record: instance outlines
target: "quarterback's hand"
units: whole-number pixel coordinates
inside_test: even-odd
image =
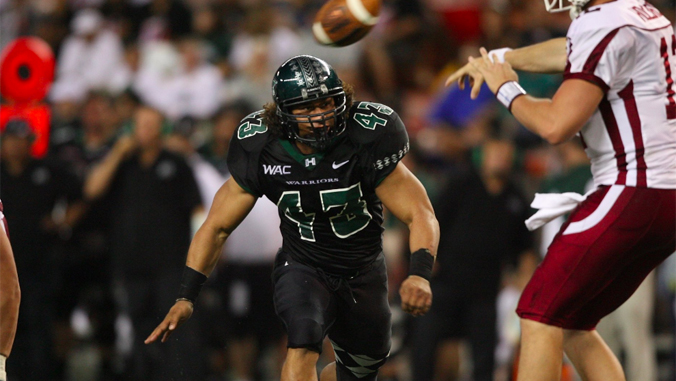
[[[154,342],[161,337],[161,342],[165,342],[173,332],[177,328],[188,319],[190,318],[193,312],[193,305],[190,301],[184,300],[178,300],[170,310],[164,319],[147,338],[144,342],[147,344]]]
[[[413,275],[409,275],[404,281],[401,286],[399,291],[402,301],[402,310],[415,316],[421,316],[428,312],[432,303],[432,294],[429,281],[419,276]]]
[[[484,82],[484,77],[471,63],[467,63],[461,68],[450,75],[446,80],[445,85],[448,86],[455,82],[456,82],[461,90],[464,90],[466,80],[469,80],[469,83],[472,88],[471,93],[471,99],[476,99]]]
[[[496,57],[489,58],[488,53],[485,48],[481,47],[480,52],[482,57],[480,58],[469,57],[469,64],[480,73],[490,89],[495,94],[503,83],[510,81],[518,81],[518,76],[511,66],[508,62],[500,63]]]

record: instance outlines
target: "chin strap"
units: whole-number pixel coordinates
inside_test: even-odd
[[[569,13],[571,20],[572,20],[576,19],[582,11],[582,7],[577,5],[575,5],[571,8],[570,9]]]

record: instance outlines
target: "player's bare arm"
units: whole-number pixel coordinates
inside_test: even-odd
[[[561,73],[565,70],[567,60],[566,39],[562,37],[553,39],[540,43],[513,50],[507,50],[503,56],[504,61],[510,64],[514,69],[529,72],[550,74]],[[484,76],[470,63],[468,63],[449,76],[446,82],[446,87],[456,82],[461,89],[465,89],[465,81],[468,79],[472,87],[471,98],[474,99],[478,96],[480,88],[484,82]]]
[[[219,190],[215,196],[211,209],[205,221],[195,235],[189,248],[186,265],[192,271],[208,276],[213,270],[220,256],[222,248],[227,238],[248,214],[253,207],[257,199],[238,185],[231,177]],[[173,331],[177,328],[191,316],[193,311],[193,303],[189,300],[179,299],[170,310],[164,319],[149,336],[145,341],[146,345],[153,342],[160,338],[162,342],[166,341]]]
[[[432,257],[436,256],[439,239],[439,227],[430,201],[424,188],[418,179],[400,162],[392,173],[388,175],[376,189],[376,194],[391,213],[408,226],[410,233],[410,247],[412,254],[421,250],[427,250]],[[432,296],[429,281],[423,277],[411,274],[401,285],[400,292],[403,310],[416,316],[424,315],[431,308]]]
[[[18,320],[20,300],[20,289],[17,271],[12,250],[10,244],[9,239],[4,229],[4,227],[0,226],[0,378],[4,380],[5,375],[4,366],[5,358],[9,356],[12,348],[15,336]],[[4,223],[0,218],[0,224]]]
[[[509,63],[514,69],[528,72],[548,74],[556,74],[564,72],[567,60],[566,38],[562,37],[553,39],[540,43],[505,52],[504,57],[504,61]]]
[[[595,112],[604,95],[603,90],[595,84],[581,79],[570,79],[563,82],[552,99],[542,99],[525,95],[514,98],[509,107],[513,115],[528,129],[553,144],[559,144],[573,137],[583,126]],[[481,51],[482,57],[478,58],[469,57],[470,63],[484,78],[487,84],[493,93],[498,93],[502,85],[518,81],[518,77],[509,63],[501,63],[490,60],[486,51],[483,47]]]

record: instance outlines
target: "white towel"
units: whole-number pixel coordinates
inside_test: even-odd
[[[580,203],[586,199],[589,194],[593,192],[593,190],[584,195],[573,192],[568,192],[559,194],[555,193],[547,194],[536,193],[533,201],[531,207],[538,210],[535,214],[525,221],[526,227],[531,231],[535,230],[539,228],[552,220],[573,210]]]

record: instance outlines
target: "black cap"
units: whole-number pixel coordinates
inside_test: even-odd
[[[6,124],[1,136],[12,135],[23,138],[30,138],[34,137],[34,133],[28,122],[24,119],[20,118],[15,118],[9,120]]]

